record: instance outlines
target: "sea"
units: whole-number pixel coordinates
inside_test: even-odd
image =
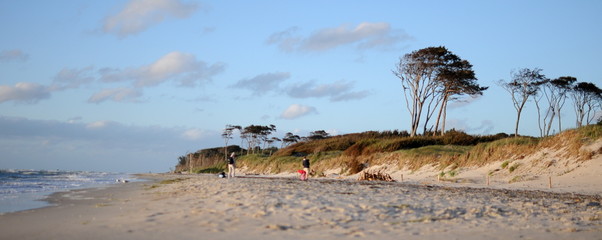
[[[0,214],[49,206],[50,204],[44,201],[47,196],[53,193],[85,188],[101,187],[111,184],[121,184],[125,181],[137,181],[132,175],[125,173],[93,172],[87,171],[36,170],[24,170],[0,169]]]

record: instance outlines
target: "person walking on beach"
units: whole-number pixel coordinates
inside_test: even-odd
[[[303,171],[305,171],[305,176],[304,180],[307,180],[309,176],[310,172],[310,163],[309,159],[308,159],[305,157],[303,157],[302,166],[303,164]]]
[[[234,178],[235,176],[235,158],[236,154],[233,152],[228,159],[228,178]]]

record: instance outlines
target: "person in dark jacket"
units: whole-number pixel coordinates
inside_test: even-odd
[[[302,163],[303,167],[303,171],[304,170],[306,175],[305,176],[305,180],[307,180],[309,176],[310,172],[310,162],[308,158],[304,157]]]
[[[235,176],[235,158],[236,154],[233,152],[228,159],[228,178],[234,178]]]

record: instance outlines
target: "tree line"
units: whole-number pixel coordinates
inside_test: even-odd
[[[445,47],[429,47],[411,52],[400,58],[392,72],[401,81],[407,109],[410,117],[410,137],[416,136],[421,125],[424,136],[430,132],[434,135],[445,133],[445,126],[447,107],[450,102],[459,100],[461,96],[466,95],[474,97],[482,94],[488,87],[479,85],[471,64],[450,51]],[[577,128],[594,120],[596,111],[602,110],[602,90],[592,83],[588,82],[577,82],[576,78],[569,76],[565,76],[553,79],[549,79],[543,74],[541,69],[531,69],[525,68],[511,72],[511,80],[507,81],[501,80],[496,83],[510,93],[517,116],[515,128],[515,136],[518,136],[518,128],[523,110],[528,100],[534,100],[538,114],[538,122],[541,136],[549,136],[555,119],[557,119],[559,133],[562,129],[560,112],[567,99],[571,97],[575,111]]]
[[[288,132],[281,138],[271,136],[276,130],[276,126],[272,124],[266,126],[258,125],[251,125],[244,127],[237,125],[227,124],[221,135],[224,140],[224,152],[227,157],[227,147],[229,142],[233,137],[235,132],[238,132],[241,141],[240,146],[242,147],[246,141],[247,153],[255,154],[257,150],[272,148],[275,142],[281,142],[280,148],[283,148],[300,141],[308,141],[327,138],[331,136],[326,131],[322,130],[313,131],[306,137],[301,137],[291,132]]]
[[[562,131],[561,111],[568,98],[572,100],[576,118],[576,127],[590,124],[594,121],[596,111],[602,110],[602,90],[592,83],[588,82],[578,82],[575,77],[568,76],[564,76],[553,79],[548,78],[541,72],[544,70],[537,68],[533,69],[524,68],[511,72],[511,79],[507,81],[502,80],[498,81],[498,85],[505,89],[511,96],[517,115],[515,127],[515,136],[518,136],[518,129],[522,113],[527,101],[533,100],[537,109],[538,125],[541,137],[550,136],[555,119],[557,120],[558,128],[558,132]]]

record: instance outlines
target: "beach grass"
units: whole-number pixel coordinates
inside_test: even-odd
[[[300,142],[279,150],[271,155],[266,153],[248,154],[239,156],[237,160],[237,167],[242,167],[250,173],[265,174],[292,173],[301,168],[301,159],[304,155],[310,159],[312,168],[318,176],[322,176],[326,172],[331,172],[335,169],[340,169],[339,174],[355,174],[370,166],[383,165],[396,166],[400,169],[408,169],[414,171],[426,166],[433,166],[442,171],[449,168],[470,167],[480,167],[498,161],[503,161],[501,168],[514,172],[519,165],[511,165],[513,161],[522,159],[544,148],[548,148],[552,151],[562,151],[565,157],[572,157],[576,156],[582,161],[590,159],[595,152],[582,150],[582,146],[597,140],[602,137],[602,125],[590,125],[581,128],[567,130],[553,136],[540,138],[524,136],[515,137],[504,134],[500,134],[481,136],[474,136],[458,131],[450,131],[442,136],[425,136],[409,137],[402,134],[388,134],[376,132],[369,132],[336,136],[323,139]],[[196,168],[192,172],[203,173],[216,173],[225,171],[227,165],[222,161],[214,161],[214,164]]]

